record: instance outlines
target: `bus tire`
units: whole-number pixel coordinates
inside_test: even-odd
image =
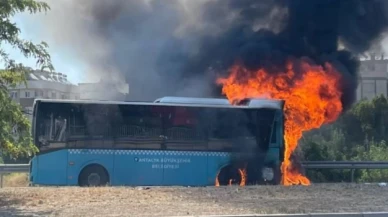
[[[79,176],[79,185],[82,187],[89,187],[106,186],[109,182],[109,177],[108,173],[104,167],[100,165],[96,164],[91,164],[93,165],[89,165],[82,169],[82,170]]]
[[[242,178],[239,171],[239,168],[235,167],[232,165],[226,165],[220,169],[217,175],[218,184],[221,186],[225,186],[229,185],[229,180],[233,180],[231,181],[232,183],[230,184],[236,185],[240,185]]]

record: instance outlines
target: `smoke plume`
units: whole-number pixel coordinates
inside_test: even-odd
[[[153,100],[164,95],[189,96],[213,96],[222,93],[215,84],[216,76],[226,73],[228,68],[237,61],[251,69],[263,67],[270,71],[278,71],[285,66],[286,59],[306,57],[316,64],[331,63],[344,75],[343,92],[343,104],[346,109],[354,101],[357,84],[357,72],[359,61],[356,55],[366,51],[381,38],[387,26],[387,2],[383,0],[321,0],[317,1],[305,0],[195,0],[171,0],[167,1],[147,0],[81,0],[49,0],[52,11],[40,21],[46,26],[44,36],[52,46],[64,49],[87,66],[87,74],[105,79],[124,80],[128,82],[131,99]],[[340,49],[341,44],[345,49]]]

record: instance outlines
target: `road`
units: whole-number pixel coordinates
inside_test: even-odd
[[[81,216],[85,217],[94,216],[162,216],[228,214],[277,213],[333,212],[349,212],[388,211],[388,187],[381,187],[376,184],[316,184],[308,187],[300,186],[287,187],[281,186],[275,186],[223,187],[219,188],[211,187],[202,188],[166,187],[137,188],[125,187],[88,188],[70,187],[7,187],[0,190],[0,216],[14,215],[25,216]]]

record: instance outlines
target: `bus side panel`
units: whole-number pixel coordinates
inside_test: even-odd
[[[113,185],[142,185],[149,186],[162,185],[163,179],[163,162],[162,162],[164,155],[163,151],[155,150],[117,150],[115,154],[115,159],[114,161],[115,169],[113,177]]]
[[[164,166],[164,170],[163,185],[173,185],[196,186],[207,186],[207,152],[193,151],[165,151]]]
[[[224,167],[230,164],[230,159],[231,161],[230,154],[231,153],[223,152],[208,152],[208,167],[207,171],[208,183],[209,186],[214,186],[216,178],[220,170]]]
[[[34,177],[34,184],[51,185],[67,185],[67,169],[68,155],[66,150],[59,150],[43,154],[39,154],[36,161],[37,167],[36,177]]]
[[[36,178],[38,174],[38,165],[37,161],[38,157],[36,156],[35,156],[31,159],[30,163],[29,180],[31,184],[36,184]]]
[[[114,150],[102,149],[68,149],[68,158],[69,168],[67,173],[68,179],[68,185],[79,185],[78,180],[79,176],[82,171],[82,169],[89,165],[93,164],[97,164],[103,166],[107,171],[111,181],[113,172],[113,166]]]

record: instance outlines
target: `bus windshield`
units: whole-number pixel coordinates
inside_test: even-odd
[[[38,147],[43,150],[61,147],[92,148],[122,148],[188,150],[192,149],[199,150],[215,150],[230,151],[243,148],[245,144],[252,144],[266,150],[270,143],[276,143],[276,134],[277,126],[275,120],[276,109],[250,109],[228,108],[195,107],[185,106],[147,105],[97,104],[71,103],[57,103],[39,102],[37,108],[34,140]]]

